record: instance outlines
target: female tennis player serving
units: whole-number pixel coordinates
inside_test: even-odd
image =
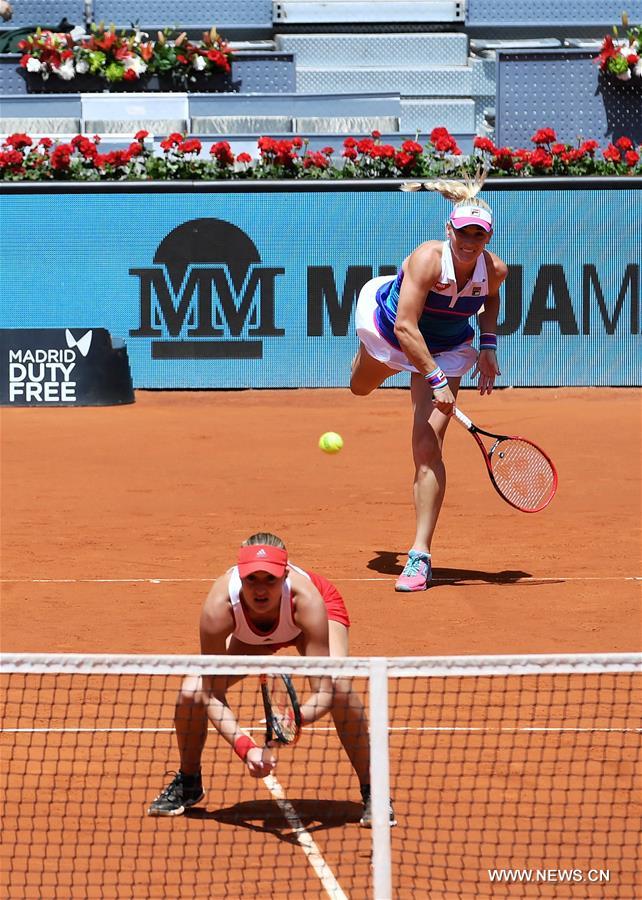
[[[270,533],[258,533],[247,539],[239,550],[237,564],[215,582],[204,604],[200,622],[201,653],[218,655],[265,655],[287,646],[295,646],[301,655],[347,657],[349,618],[343,599],[336,588],[322,576],[306,572],[289,562],[287,552],[281,539]],[[180,771],[169,785],[153,802],[147,812],[151,815],[178,815],[202,800],[201,757],[207,735],[208,719],[243,761],[254,778],[267,777],[277,761],[270,749],[258,747],[240,728],[226,701],[226,689],[241,678],[232,676],[192,677],[183,680],[175,712],[175,725],[180,756]],[[359,780],[364,807],[361,824],[367,827],[371,824],[368,726],[362,702],[347,679],[333,679],[329,676],[310,680],[314,693],[300,707],[303,724],[311,724],[328,712],[332,714],[339,737]]]
[[[396,591],[418,591],[426,589],[431,579],[431,544],[445,493],[446,475],[442,455],[443,442],[462,376],[474,366],[480,394],[490,394],[500,371],[496,354],[499,289],[507,274],[507,264],[485,248],[493,234],[493,217],[489,206],[476,196],[483,184],[484,174],[465,182],[438,180],[423,183],[456,203],[446,226],[447,241],[431,240],[421,244],[404,260],[394,280],[387,276],[371,279],[362,289],[357,303],[356,322],[360,345],[352,366],[350,388],[355,395],[368,395],[398,370],[411,371],[411,396],[413,411],[412,447],[415,466],[414,495],[417,531],[405,566],[395,585]],[[477,314],[481,333],[479,353],[472,345],[474,331],[468,320]]]

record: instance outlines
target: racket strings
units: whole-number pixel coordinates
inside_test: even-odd
[[[491,466],[494,480],[499,491],[513,504],[523,510],[538,510],[550,500],[555,490],[555,472],[549,460],[537,447],[526,441],[512,438],[499,442],[491,456]]]
[[[297,725],[295,713],[291,698],[282,678],[278,676],[272,678],[268,678],[268,686],[271,709],[275,724],[285,740],[289,742],[294,740],[297,735]]]

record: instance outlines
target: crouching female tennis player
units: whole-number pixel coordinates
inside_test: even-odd
[[[483,174],[464,183],[445,179],[423,183],[456,203],[446,226],[446,241],[431,240],[421,244],[404,260],[394,280],[387,276],[374,278],[365,284],[357,301],[356,322],[360,344],[352,366],[350,388],[355,395],[368,395],[390,376],[402,370],[411,372],[411,399],[413,407],[412,447],[415,466],[414,491],[416,531],[406,564],[394,588],[403,592],[426,590],[431,579],[431,544],[445,493],[446,475],[442,455],[443,442],[462,376],[475,366],[480,394],[491,394],[499,368],[496,354],[499,289],[507,274],[507,264],[485,248],[493,235],[493,217],[489,206],[476,196],[484,181]],[[479,353],[472,345],[474,331],[468,320],[477,314],[481,333]]]
[[[240,548],[236,565],[215,582],[204,604],[200,622],[201,653],[217,655],[268,655],[283,647],[294,646],[304,656],[347,656],[349,619],[343,599],[336,588],[323,576],[306,572],[289,562],[285,544],[271,533],[257,533],[248,538]],[[180,770],[173,780],[151,804],[147,814],[158,816],[180,815],[204,798],[201,774],[201,760],[209,720],[242,760],[253,778],[261,778],[269,775],[277,761],[271,752],[257,746],[240,728],[226,701],[226,689],[243,677],[223,676],[208,678],[191,676],[184,679],[175,709],[175,726],[180,757]],[[361,826],[370,827],[371,821],[368,724],[361,699],[352,689],[349,679],[317,679],[318,690],[300,707],[303,723],[310,724],[331,711],[338,735],[359,780],[363,804]]]

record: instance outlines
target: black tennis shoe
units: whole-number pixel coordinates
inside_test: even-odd
[[[200,802],[205,796],[202,786],[201,774],[187,775],[179,771],[172,781],[152,803],[147,811],[149,816],[168,816],[181,815],[189,808]]]
[[[369,785],[365,785],[361,787],[361,791],[363,803],[363,811],[360,821],[360,825],[365,828],[372,828],[372,822],[371,790]],[[396,825],[397,823],[391,800],[389,804],[390,824],[391,827]]]

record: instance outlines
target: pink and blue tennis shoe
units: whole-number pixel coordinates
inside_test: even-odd
[[[431,560],[430,554],[424,552],[411,549],[408,554],[408,560],[395,585],[395,591],[400,592],[413,592],[426,590],[432,577]]]

